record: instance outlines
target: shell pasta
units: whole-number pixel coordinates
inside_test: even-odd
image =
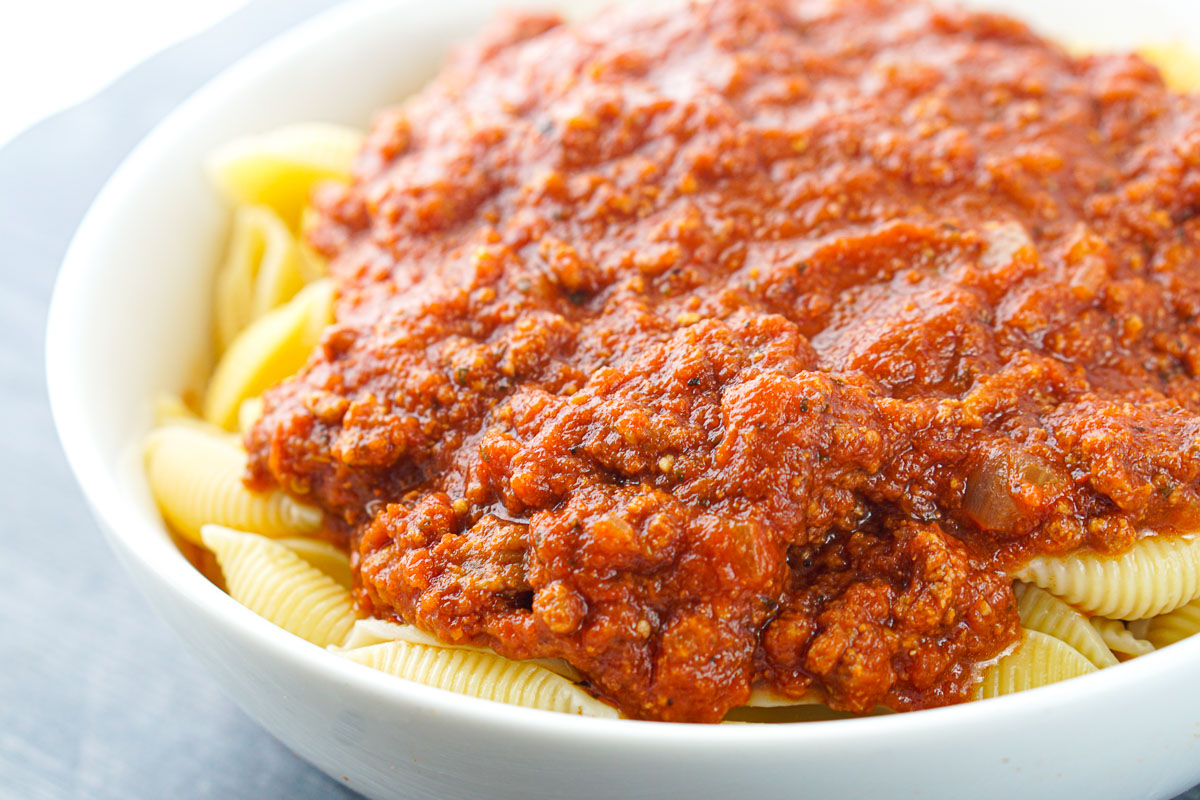
[[[185,539],[200,545],[200,529],[206,524],[213,523],[275,537],[311,535],[320,529],[323,517],[319,511],[299,503],[279,490],[262,493],[252,492],[242,484],[246,455],[231,437],[192,425],[171,424],[153,431],[145,445],[147,476],[153,493],[166,520]]]
[[[1081,653],[1059,639],[1033,630],[1026,630],[1022,641],[1014,651],[1000,659],[996,664],[988,669],[976,690],[976,699],[987,699],[1040,687],[1064,680],[1096,672],[1098,668]]]
[[[201,533],[202,544],[214,553],[221,568],[229,594],[252,611],[291,633],[319,646],[339,645],[344,642],[356,619],[350,592],[340,583],[279,542],[255,534],[236,531],[216,525],[205,525]]]
[[[214,153],[208,165],[213,181],[236,206],[265,206],[271,209],[292,229],[298,228],[313,187],[324,180],[349,180],[353,161],[362,144],[362,132],[346,127],[322,123],[308,123],[289,126],[231,142]]]
[[[1146,639],[1136,636],[1122,621],[1108,619],[1100,617],[1093,617],[1091,622],[1111,652],[1120,657],[1129,658],[1148,654],[1155,649],[1155,645]]]
[[[249,206],[238,209],[234,217],[233,230],[225,263],[221,266],[216,279],[215,323],[218,349],[223,350],[229,346],[239,332],[255,319],[290,299],[305,283],[300,249],[284,222],[269,208],[262,206]]]
[[[1118,662],[1101,635],[1087,617],[1048,593],[1034,586],[1019,584],[1016,588],[1022,625],[1028,629],[1051,636],[1072,647],[1086,657],[1097,669],[1114,665]]]
[[[210,381],[205,397],[205,418],[215,425],[233,431],[237,426],[241,405],[298,370],[316,345],[323,330],[332,320],[333,287],[328,280],[320,280],[306,287],[287,304],[264,315],[238,334],[218,363]]]
[[[1016,573],[1017,577],[1043,588],[1090,615],[1126,620],[1144,619],[1172,611],[1200,596],[1200,537],[1149,537],[1138,541],[1129,552],[1118,556],[1081,552],[1058,558],[1037,557]]]
[[[1157,618],[1151,621],[1145,633],[1145,639],[1155,647],[1164,647],[1179,641],[1187,637],[1200,633],[1200,599]]]
[[[493,654],[471,650],[424,645],[401,641],[393,641],[344,651],[342,655],[351,660],[408,680],[462,694],[530,708],[591,716],[616,717],[617,713],[612,707],[597,700],[568,680],[538,665],[512,661]]]

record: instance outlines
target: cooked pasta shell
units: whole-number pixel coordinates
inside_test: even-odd
[[[529,708],[590,716],[618,717],[616,710],[591,696],[580,687],[540,666],[525,662],[513,661],[494,654],[459,648],[436,647],[400,641],[390,642],[342,651],[342,655],[354,661],[405,679],[453,692]]]
[[[985,699],[1027,690],[1095,672],[1097,668],[1083,655],[1059,639],[1036,631],[1026,630],[1019,648],[1000,659],[996,664],[988,668],[975,692],[975,699]]]
[[[1145,637],[1154,647],[1159,648],[1172,644],[1200,632],[1200,600],[1196,600],[1184,606],[1164,615],[1156,617],[1150,621],[1146,631]]]
[[[332,320],[333,284],[328,280],[322,280],[308,286],[287,304],[264,315],[238,336],[219,361],[206,391],[204,415],[214,425],[230,430],[236,428],[239,407],[246,399],[260,395],[264,390],[279,383],[300,369],[318,342],[324,329]]]
[[[1200,597],[1200,537],[1172,537],[1155,536],[1142,539],[1129,551],[1119,556],[1107,556],[1092,552],[1081,552],[1062,557],[1037,557],[1015,573],[1015,577],[1045,589],[1088,615],[1127,620],[1147,618],[1171,611]]]
[[[451,645],[443,643],[412,625],[404,624],[369,617],[358,620],[344,645],[347,649],[361,648],[393,641],[403,641],[408,643],[442,647],[459,647],[480,652],[487,652],[480,648],[463,645]]]
[[[483,653],[494,654],[492,650],[465,644],[452,644],[443,642],[412,625],[396,623],[375,618],[364,618],[357,621],[343,646],[347,649],[360,648],[392,641],[400,641],[408,643],[436,647],[462,649]],[[545,658],[543,659],[530,659],[521,663],[533,664],[544,668],[570,681],[579,682],[582,678],[580,673],[565,660],[558,658]]]
[[[209,171],[218,187],[236,204],[269,206],[294,230],[298,225],[301,211],[308,202],[314,185],[322,181],[332,179],[349,180],[354,159],[362,145],[363,136],[360,131],[339,125],[320,123],[303,123],[289,126],[235,140],[217,150],[209,160]]]
[[[283,538],[274,540],[294,553],[310,565],[332,578],[340,585],[348,589],[352,588],[352,574],[348,555],[328,541],[309,538]]]
[[[153,419],[156,426],[168,424],[178,421],[190,422],[194,420],[200,421],[198,417],[194,414],[178,396],[171,394],[160,394],[153,400]]]
[[[1019,583],[1016,587],[1020,620],[1024,628],[1042,633],[1058,639],[1069,645],[1082,654],[1098,668],[1116,665],[1118,661],[1106,644],[1099,631],[1090,623],[1089,618],[1050,594],[1032,585]]]
[[[1154,645],[1142,638],[1137,637],[1126,626],[1124,622],[1100,617],[1093,617],[1090,621],[1091,625],[1096,629],[1111,652],[1129,657],[1134,657],[1148,654],[1154,650]]]
[[[197,415],[177,396],[168,394],[161,394],[155,398],[152,409],[153,420],[156,427],[173,426],[189,426],[216,435],[224,436],[228,434]]]
[[[238,421],[237,425],[239,433],[244,435],[262,415],[263,409],[263,401],[261,396],[246,399],[240,403],[237,416]]]
[[[223,573],[228,593],[240,603],[277,626],[322,647],[339,644],[345,640],[356,618],[351,594],[345,587],[277,541],[258,535],[234,530],[217,525],[204,525],[201,534],[203,545],[214,553]]]
[[[147,475],[152,492],[167,522],[187,540],[199,544],[201,527],[210,522],[277,537],[302,536],[317,531],[322,523],[321,511],[297,502],[278,490],[259,493],[247,489],[241,480],[246,467],[246,454],[232,437],[213,433],[191,426],[172,425],[154,430],[147,439],[145,448]]]
[[[1195,48],[1178,41],[1170,43],[1145,46],[1138,52],[1161,72],[1168,86],[1177,91],[1190,92],[1200,90],[1200,57]]]
[[[280,218],[268,208],[261,206],[245,206],[237,209],[234,219],[233,230],[225,261],[218,272],[216,280],[215,319],[219,350],[224,350],[249,323],[293,297],[305,284],[301,253],[292,235]]]

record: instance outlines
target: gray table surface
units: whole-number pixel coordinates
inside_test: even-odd
[[[0,151],[0,437],[6,456],[0,464],[0,715],[0,797],[43,798],[346,798],[353,794],[297,758],[242,713],[196,665],[128,581],[103,542],[61,454],[48,411],[42,362],[45,315],[55,274],[72,232],[103,182],[133,145],[168,111],[218,71],[271,36],[334,4],[334,0],[257,0],[208,31],[150,59],[95,98],[34,127]],[[1200,800],[1199,786],[1183,798]]]

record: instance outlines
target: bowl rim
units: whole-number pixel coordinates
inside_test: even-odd
[[[111,544],[191,606],[208,614],[315,677],[368,691],[384,702],[422,707],[469,725],[503,730],[506,735],[565,736],[605,743],[670,745],[719,749],[733,744],[792,747],[886,740],[1052,713],[1100,701],[1130,685],[1153,684],[1157,677],[1200,665],[1200,636],[1087,676],[1008,696],[909,713],[798,724],[766,725],[701,725],[584,717],[517,707],[442,690],[390,676],[318,648],[263,619],[232,599],[193,567],[166,536],[163,522],[150,520],[125,493],[114,466],[85,420],[87,390],[75,344],[87,336],[76,310],[88,305],[87,280],[95,274],[96,253],[104,250],[103,230],[138,202],[139,187],[153,179],[153,165],[168,152],[187,128],[216,110],[242,85],[274,71],[325,37],[344,36],[382,15],[411,13],[414,4],[369,0],[352,0],[318,14],[267,41],[220,72],[167,115],[130,152],[98,193],[72,239],[55,282],[47,320],[45,362],[51,414],[71,471]]]

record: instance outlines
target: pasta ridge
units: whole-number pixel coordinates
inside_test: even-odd
[[[344,587],[280,543],[255,534],[238,531],[216,525],[205,525],[201,535],[204,545],[214,553],[224,575],[229,594],[249,609],[282,628],[319,646],[340,645],[346,638],[356,618],[350,593]]]
[[[210,522],[274,537],[302,535],[315,532],[323,524],[320,510],[299,503],[281,491],[251,492],[242,482],[247,457],[233,438],[201,429],[194,425],[173,424],[151,431],[145,446],[147,476],[154,496],[168,523],[184,538],[201,545],[201,527]]]
[[[1033,630],[1026,630],[1021,645],[987,669],[980,684],[975,689],[975,699],[985,699],[1019,692],[1096,672],[1098,668],[1082,654],[1064,642],[1052,636]]]
[[[1027,629],[1046,634],[1060,640],[1077,650],[1099,669],[1115,665],[1119,662],[1106,644],[1100,633],[1090,622],[1088,618],[1048,592],[1028,584],[1018,584],[1015,591],[1018,599],[1018,609],[1022,625]]]
[[[227,256],[217,275],[216,282],[215,320],[218,351],[224,351],[247,325],[267,312],[291,299],[305,284],[300,252],[287,226],[273,211],[264,206],[244,206],[236,210]]]
[[[1145,655],[1154,650],[1154,645],[1142,638],[1137,637],[1127,628],[1123,622],[1100,617],[1093,617],[1090,622],[1097,631],[1111,652],[1131,657]]]
[[[1159,648],[1175,643],[1194,634],[1200,633],[1200,598],[1165,615],[1154,618],[1148,625],[1145,637],[1154,647]]]
[[[352,577],[349,559],[347,555],[329,542],[320,539],[304,538],[284,538],[275,540],[297,555],[307,563],[332,578],[346,589],[352,589]]]
[[[472,650],[427,646],[397,640],[341,652],[346,658],[384,672],[430,686],[485,699],[549,711],[590,716],[617,717],[615,709],[594,698],[578,686],[538,665],[509,660],[495,654]]]
[[[355,129],[328,123],[299,123],[236,139],[217,149],[209,159],[208,169],[213,181],[234,204],[268,206],[294,230],[298,227],[302,211],[314,186],[323,180],[349,180],[354,160],[363,143],[363,134]]]
[[[302,367],[319,341],[324,329],[332,320],[333,284],[327,278],[308,285],[288,303],[265,314],[238,335],[221,358],[210,380],[205,399],[204,417],[219,427],[230,430],[236,427],[241,404],[287,378]]]
[[[1124,620],[1137,620],[1166,613],[1200,597],[1200,537],[1155,537],[1143,538],[1128,552],[1115,557],[1092,552],[1075,553],[1062,557],[1036,557],[1015,573],[1015,577],[1039,586],[1089,615]]]

